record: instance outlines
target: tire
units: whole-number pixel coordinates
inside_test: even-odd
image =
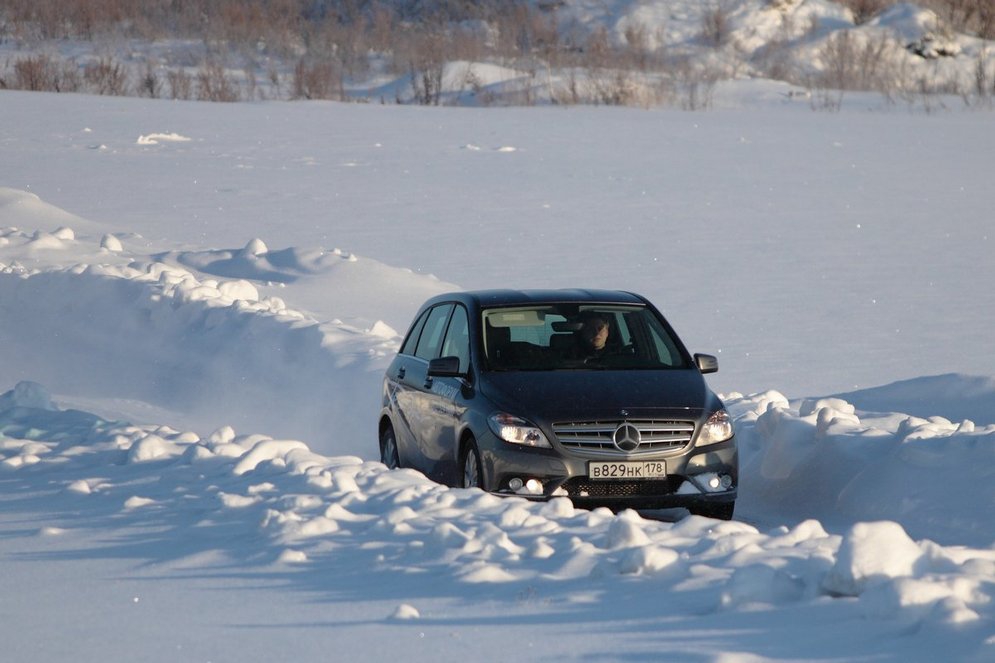
[[[466,488],[483,488],[482,468],[479,453],[474,442],[470,440],[467,444],[464,452],[462,466],[461,487]]]
[[[722,520],[732,520],[734,512],[735,502],[726,502],[724,503],[701,503],[689,508],[689,510],[692,514]]]
[[[391,426],[388,425],[382,432],[380,436],[380,442],[381,462],[391,470],[400,468],[399,456],[395,434]]]

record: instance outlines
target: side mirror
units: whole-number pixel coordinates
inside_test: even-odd
[[[702,374],[713,373],[718,372],[718,361],[715,356],[706,354],[694,354],[694,360],[696,365]]]
[[[434,358],[429,363],[427,373],[428,377],[462,377],[466,374],[460,371],[460,361],[459,357],[453,356]]]

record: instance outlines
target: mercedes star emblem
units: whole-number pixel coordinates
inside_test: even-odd
[[[628,422],[624,422],[618,426],[613,435],[613,441],[616,447],[621,451],[628,453],[633,451],[639,446],[641,439],[640,433],[637,427]]]

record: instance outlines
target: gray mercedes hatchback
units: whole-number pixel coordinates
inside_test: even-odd
[[[708,388],[702,374],[717,371],[717,360],[712,355],[690,355],[660,312],[647,299],[630,292],[583,290],[495,290],[438,295],[422,305],[383,381],[379,434],[381,460],[390,468],[411,467],[446,485],[479,488],[497,494],[542,499],[565,495],[579,506],[607,506],[614,509],[685,507],[693,513],[726,519],[732,518],[738,482],[738,459],[731,421],[719,398]]]

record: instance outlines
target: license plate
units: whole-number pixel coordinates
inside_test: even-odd
[[[630,480],[663,478],[667,476],[665,461],[619,461],[615,462],[595,461],[588,461],[588,475],[593,480]]]

